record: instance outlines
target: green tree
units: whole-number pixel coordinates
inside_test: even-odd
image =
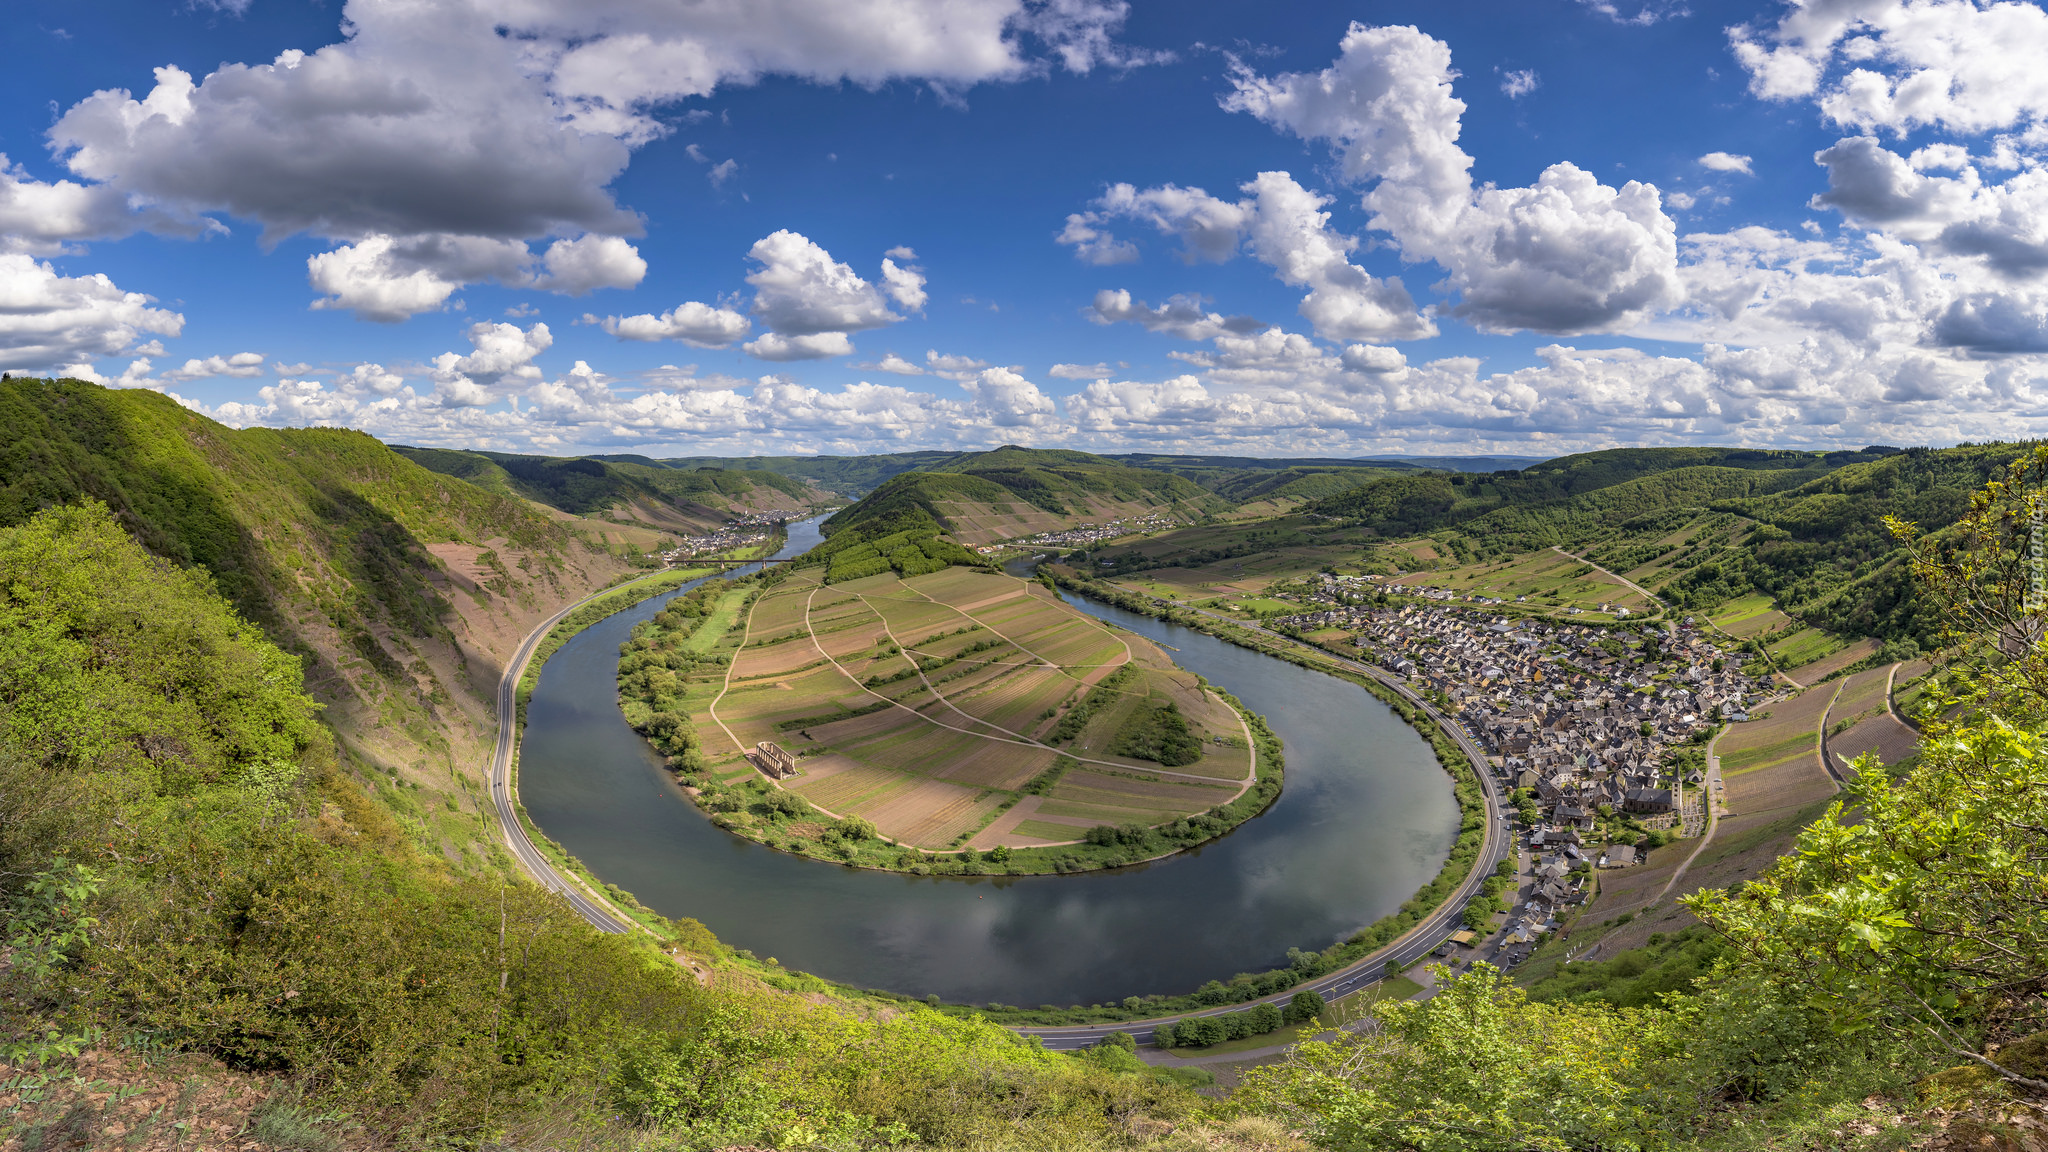
[[[1306,1022],[1316,1020],[1325,1009],[1326,1004],[1322,995],[1310,990],[1304,990],[1295,993],[1291,998],[1287,1010],[1287,1015],[1292,1022]]]
[[[1628,1018],[1603,1010],[1532,1004],[1497,971],[1482,963],[1469,974],[1444,980],[1433,999],[1377,1006],[1382,1030],[1363,1034],[1340,1032],[1301,1045],[1287,1064],[1250,1070],[1232,1103],[1236,1109],[1280,1114],[1304,1124],[1323,1147],[1394,1152],[1449,1152],[1643,1148],[1649,1138],[1635,1077],[1639,1045]]]

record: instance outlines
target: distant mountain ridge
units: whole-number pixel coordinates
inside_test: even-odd
[[[394,446],[393,450],[431,470],[459,478],[487,490],[532,501],[575,515],[604,514],[618,509],[659,527],[699,532],[727,520],[733,513],[808,508],[828,501],[830,495],[799,478],[768,470],[707,467],[678,468],[637,456],[550,457],[485,451]]]
[[[824,524],[827,532],[882,524],[908,526],[925,520],[944,528],[963,544],[978,545],[1071,527],[1152,514],[1170,515],[1187,522],[1229,508],[1231,503],[1185,478],[1167,472],[1122,466],[1110,459],[1076,451],[1031,449],[1008,445],[991,451],[960,456],[931,470],[898,473]]]
[[[848,498],[862,497],[895,476],[912,471],[957,471],[959,462],[988,454],[974,451],[915,451],[861,456],[827,456],[681,457],[659,460],[643,456],[593,456],[588,458],[680,468],[707,466],[770,471],[799,478]],[[1238,475],[1296,468],[1321,469],[1371,467],[1391,471],[1423,470],[1488,471],[1526,467],[1546,458],[1499,456],[1327,458],[1172,455],[1144,453],[1082,454],[1110,465],[1173,472],[1208,488]]]

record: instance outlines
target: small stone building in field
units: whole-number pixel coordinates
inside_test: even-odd
[[[773,779],[786,779],[797,774],[796,761],[793,755],[774,742],[764,741],[758,743],[755,751],[750,757],[761,771]]]

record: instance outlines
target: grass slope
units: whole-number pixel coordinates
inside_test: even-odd
[[[495,724],[490,699],[499,657],[545,608],[605,582],[621,565],[523,502],[423,468],[362,433],[335,429],[228,429],[155,392],[105,389],[88,383],[15,378],[0,385],[0,525],[21,524],[40,510],[90,499],[102,501],[143,546],[168,561],[204,572],[237,611],[304,662],[309,685],[351,753],[393,777],[380,792],[420,841],[480,864],[494,852],[476,772]]]

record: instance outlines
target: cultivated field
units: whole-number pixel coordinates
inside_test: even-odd
[[[1792,625],[1792,620],[1776,608],[1773,599],[1765,593],[1753,593],[1724,603],[1709,616],[1710,621],[1723,631],[1738,638],[1747,639],[1769,631],[1774,631]]]
[[[1461,595],[1479,595],[1514,601],[1523,600],[1537,608],[1560,610],[1576,607],[1595,620],[1610,618],[1599,611],[1600,604],[1627,608],[1631,614],[1639,615],[1656,607],[1645,598],[1597,568],[1554,549],[1545,549],[1508,560],[1399,577],[1402,584],[1443,588]]]
[[[718,650],[731,656],[726,678],[692,692],[687,701],[715,775],[750,772],[740,754],[760,741],[774,741],[798,756],[798,774],[780,784],[838,818],[863,817],[888,839],[926,849],[1025,847],[1074,842],[1096,825],[1163,824],[1225,805],[1249,787],[1253,759],[1248,733],[1236,713],[1150,642],[1112,629],[1061,602],[1037,583],[958,567],[904,581],[890,574],[825,586],[817,569],[800,570],[760,596]],[[1174,753],[1132,735],[1155,732],[1168,704],[1186,730]],[[1188,761],[1169,766],[1150,756]]]
[[[1818,641],[1808,640],[1804,652],[1821,651],[1822,655],[1810,657],[1803,665],[1785,657],[1776,644],[1771,649],[1787,676],[1802,684],[1815,684],[1875,654],[1881,645],[1876,639],[1866,638],[1850,642],[1815,629],[1808,628],[1790,639],[1820,637]]]
[[[1845,684],[1828,716],[1828,751],[1839,774],[1852,775],[1851,763],[1861,756],[1875,752],[1881,764],[1896,765],[1916,753],[1920,734],[1902,721],[1889,709],[1887,692],[1895,669],[1904,672],[1903,666],[1886,665],[1855,674]]]
[[[1837,788],[1833,779],[1824,769],[1818,755],[1819,734],[1840,683],[1827,683],[1810,688],[1789,699],[1772,704],[1755,720],[1730,726],[1717,741],[1716,749],[1726,790],[1726,807],[1733,814],[1749,814],[1808,804],[1832,795]]]

